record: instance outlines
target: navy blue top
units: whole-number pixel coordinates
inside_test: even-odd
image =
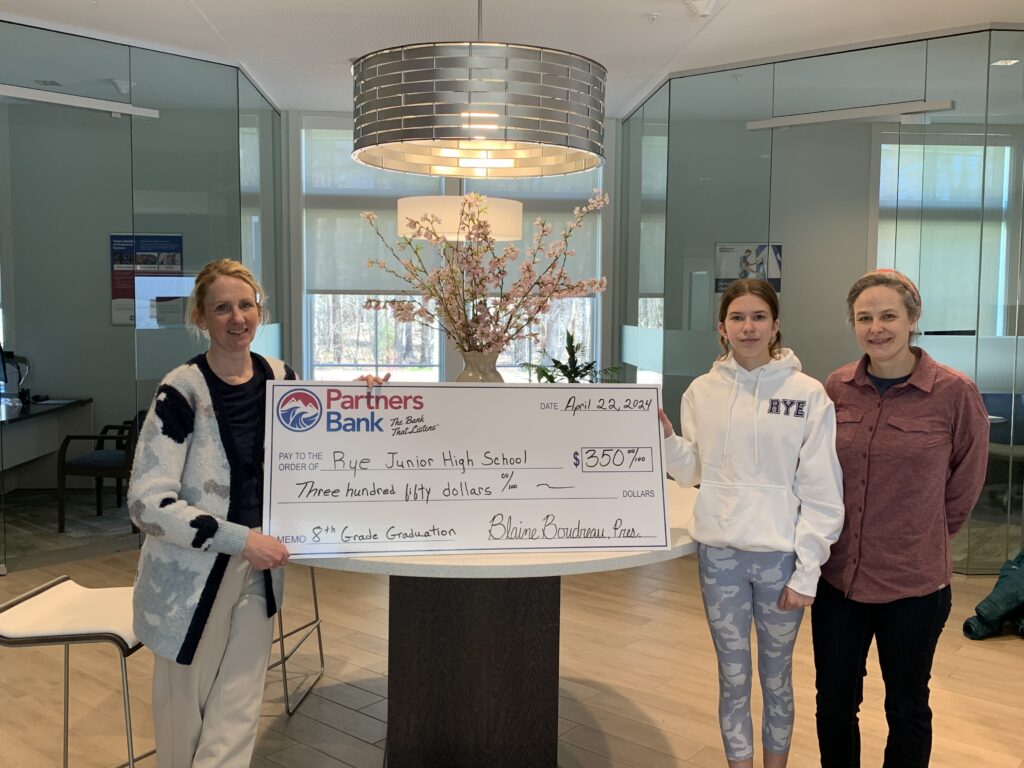
[[[246,383],[234,385],[225,382],[218,377],[214,377],[225,410],[236,452],[242,468],[237,522],[253,529],[262,526],[263,446],[265,411],[265,374],[260,366],[254,364],[253,375]]]
[[[908,374],[904,376],[896,378],[884,378],[878,377],[865,370],[865,372],[881,398],[888,390],[894,386],[901,384],[909,380],[912,374]]]

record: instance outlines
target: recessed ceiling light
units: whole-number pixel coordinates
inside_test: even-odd
[[[38,85],[48,87],[58,87],[63,84],[53,80],[33,80]]]
[[[718,0],[683,0],[684,4],[688,6],[691,11],[695,16],[702,17],[706,17],[710,15]]]
[[[992,62],[992,66],[1012,66],[1019,63],[1020,59],[1002,59]]]

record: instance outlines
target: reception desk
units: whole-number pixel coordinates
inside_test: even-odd
[[[309,561],[313,566],[390,575],[387,768],[471,768],[554,768],[557,764],[557,736],[560,598],[560,577],[566,575],[621,569],[661,562],[695,552],[696,546],[687,531],[697,491],[680,488],[671,480],[667,485],[671,531],[670,549],[632,552],[588,552],[344,558]]]
[[[79,399],[54,399],[20,408],[11,408],[6,402],[0,405],[0,464],[3,470],[3,493],[22,487],[39,488],[53,488],[56,481],[56,454],[65,436],[72,434],[91,434],[93,429],[92,398]]]

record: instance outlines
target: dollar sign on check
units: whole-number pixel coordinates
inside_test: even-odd
[[[578,450],[573,452],[573,458],[575,468],[580,466],[580,459]]]

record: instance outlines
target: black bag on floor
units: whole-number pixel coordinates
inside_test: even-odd
[[[963,628],[964,635],[970,639],[981,639],[1002,633],[1004,624],[1011,623],[1015,632],[1024,637],[1024,551],[1016,557],[1006,562],[1001,569],[995,586],[989,596],[976,606],[976,615],[965,620]]]

